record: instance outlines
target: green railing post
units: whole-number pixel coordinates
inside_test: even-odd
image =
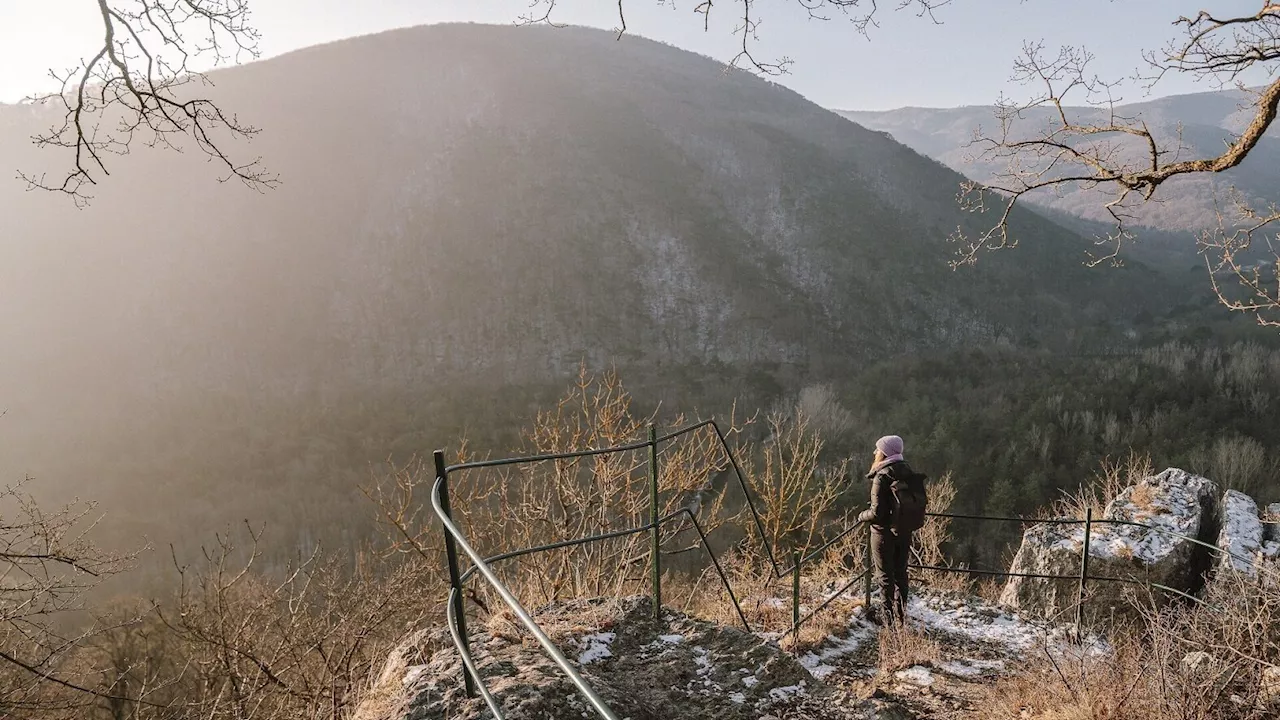
[[[800,592],[801,570],[801,554],[797,551],[793,551],[792,595],[792,628],[796,631],[798,636],[798,627],[800,623]]]
[[[866,527],[866,540],[864,544],[863,553],[864,595],[864,614],[869,620],[871,617],[872,609],[871,604],[872,582],[872,571],[873,563],[872,561],[871,534],[869,523]]]
[[[1092,508],[1086,508],[1086,512],[1079,581],[1079,595],[1076,610],[1076,635],[1079,642],[1083,643],[1084,639],[1084,609],[1086,596],[1091,537],[1092,513]]]
[[[659,473],[656,434],[656,429],[651,423],[648,427],[648,439],[650,482],[650,515],[651,537],[651,575],[654,618],[660,620],[662,603],[661,588],[661,574],[659,509]]]
[[[454,538],[447,528],[443,528],[448,569],[449,574],[454,613],[457,623],[457,628],[468,653],[470,652],[460,571],[456,543]],[[436,475],[440,482],[440,503],[443,514],[451,519],[451,508],[448,487],[448,477],[443,450],[437,450],[433,453]],[[472,698],[476,696],[475,680],[463,664],[462,670],[467,698]]]

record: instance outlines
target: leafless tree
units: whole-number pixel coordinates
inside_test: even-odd
[[[1018,243],[1008,227],[1012,211],[1025,195],[1071,187],[1102,190],[1110,195],[1105,205],[1114,228],[1097,242],[1105,251],[1089,256],[1089,264],[1117,261],[1124,245],[1135,237],[1131,229],[1136,207],[1155,198],[1161,185],[1180,176],[1225,172],[1238,166],[1256,147],[1275,120],[1280,99],[1280,78],[1275,76],[1280,60],[1280,3],[1266,0],[1254,15],[1223,17],[1205,11],[1175,21],[1181,35],[1162,50],[1144,54],[1149,71],[1140,72],[1136,79],[1149,87],[1169,74],[1184,74],[1214,82],[1218,88],[1232,85],[1249,94],[1251,121],[1216,157],[1190,157],[1180,137],[1158,137],[1142,119],[1119,112],[1118,84],[1098,78],[1089,70],[1093,55],[1081,48],[1063,48],[1055,54],[1040,44],[1027,44],[1015,65],[1014,80],[1039,89],[1023,102],[1002,98],[995,109],[999,127],[992,134],[979,130],[973,140],[983,159],[1007,161],[1007,168],[991,183],[967,182],[961,190],[961,204],[970,211],[994,210],[998,218],[981,233],[955,233],[959,249],[952,266],[972,264],[983,251],[1011,248]],[[1280,218],[1280,207],[1251,208],[1242,196],[1233,194],[1234,211],[1221,213],[1218,229],[1202,234],[1199,240],[1211,281],[1221,301],[1232,310],[1254,313],[1261,324],[1280,325],[1280,286],[1275,264],[1253,262],[1247,252],[1259,238],[1278,260],[1273,234]],[[1266,71],[1271,79],[1262,89],[1245,87],[1246,73]],[[1088,104],[1087,113],[1068,106],[1074,100]]]
[[[709,31],[713,13],[723,12],[717,8],[724,7],[735,16],[734,34],[740,45],[738,53],[731,61],[731,65],[767,75],[785,74],[794,61],[786,55],[775,59],[757,59],[753,48],[759,39],[758,32],[761,25],[761,17],[756,8],[756,0],[692,0],[692,11],[700,16],[704,29]],[[785,5],[815,20],[830,20],[838,14],[846,18],[860,34],[867,35],[871,29],[878,27],[879,0],[786,0]],[[520,22],[528,24],[556,24],[554,17],[560,0],[531,0],[530,11],[520,17]],[[933,12],[937,9],[949,4],[952,0],[889,0],[896,10],[912,10],[919,16],[938,22]],[[626,0],[616,0],[619,37],[627,31]],[[655,0],[660,5],[673,5],[675,0]]]
[[[97,0],[102,25],[103,41],[79,66],[63,72],[51,71],[62,90],[32,101],[58,108],[62,118],[34,140],[38,147],[64,149],[71,154],[70,168],[53,176],[18,172],[30,188],[67,193],[80,207],[91,199],[90,190],[109,173],[108,156],[127,154],[135,142],[181,151],[192,145],[222,168],[222,181],[233,178],[258,191],[276,186],[278,179],[264,170],[258,158],[248,160],[233,158],[228,148],[230,142],[250,138],[259,132],[200,93],[210,82],[198,69],[259,57],[258,32],[249,22],[249,0]]]
[[[91,543],[89,535],[95,524],[93,504],[72,504],[45,513],[20,485],[0,488],[0,717],[18,717],[60,711],[73,715],[76,707],[106,699],[122,699],[116,683],[83,679],[71,659],[87,641],[111,629],[84,617],[86,596],[104,580],[130,567],[134,556],[108,552]]]

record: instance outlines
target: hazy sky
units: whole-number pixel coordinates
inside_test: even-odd
[[[1002,90],[1018,91],[1008,85],[1011,63],[1025,40],[1044,40],[1049,46],[1084,45],[1098,56],[1096,71],[1105,78],[1127,76],[1142,64],[1141,50],[1161,47],[1177,33],[1171,23],[1180,15],[1208,9],[1219,15],[1256,12],[1260,0],[956,0],[938,12],[939,26],[908,11],[893,12],[898,0],[881,0],[880,26],[867,41],[837,14],[829,22],[810,20],[794,0],[757,0],[756,13],[762,19],[760,53],[765,57],[790,56],[795,61],[791,74],[780,81],[826,107],[849,109],[885,109],[907,105],[942,106],[991,103]],[[266,56],[322,42],[404,26],[451,21],[512,23],[528,10],[529,0],[250,0]],[[100,41],[101,29],[95,0],[0,0],[0,102],[14,102],[35,91],[49,89],[48,69],[73,67],[79,58],[92,55]],[[626,0],[629,31],[728,61],[735,53],[733,1],[719,0],[709,33],[693,11],[697,0]],[[618,24],[616,4],[610,0],[559,0],[559,21],[614,29]],[[1214,89],[1206,84],[1175,77],[1162,83],[1155,95]],[[1134,86],[1124,99],[1142,99],[1144,92]],[[123,6],[138,0],[114,0]]]

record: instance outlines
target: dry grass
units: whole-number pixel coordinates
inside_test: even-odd
[[[1255,720],[1280,717],[1280,707],[1263,705],[1262,681],[1264,669],[1280,664],[1280,591],[1260,587],[1255,580],[1230,574],[1214,581],[1205,598],[1207,605],[1179,606],[1157,610],[1149,603],[1132,627],[1114,629],[1111,635],[1115,648],[1111,654],[1090,656],[1048,648],[1029,660],[1022,674],[1001,679],[984,688],[986,716],[999,720]]]
[[[1131,679],[1141,676],[1140,664],[1131,654],[1102,661],[1088,661],[1083,664],[1067,662],[1067,670],[1062,670],[1063,658],[1038,657],[1025,672],[1013,677],[1000,679],[987,689],[983,703],[987,716],[995,720],[1115,720],[1122,718],[1137,720],[1142,717],[1141,698],[1135,703],[1134,693],[1138,687]]]
[[[1134,486],[1130,496],[1130,501],[1138,508],[1144,510],[1150,510],[1154,509],[1156,495],[1154,490],[1151,485],[1145,482],[1141,482]]]
[[[394,720],[403,717],[411,700],[411,693],[403,681],[409,666],[407,661],[402,655],[396,654],[389,659],[381,674],[374,676],[370,686],[363,692],[357,705],[351,716],[351,720]]]
[[[941,660],[944,655],[943,650],[936,641],[909,627],[904,628],[886,629],[879,634],[879,645],[878,668],[882,674],[890,674],[917,665],[931,665]]]
[[[783,645],[784,649],[797,654],[801,654],[818,647],[829,638],[843,636],[849,633],[849,618],[863,603],[861,599],[851,600],[841,599],[836,601],[803,624],[798,632],[787,638]]]
[[[1132,451],[1122,460],[1104,458],[1097,474],[1073,493],[1067,493],[1050,505],[1042,515],[1047,518],[1084,518],[1087,510],[1092,510],[1093,516],[1099,519],[1103,515],[1107,504],[1127,487],[1137,484],[1154,473],[1150,455],[1141,455]]]
[[[950,531],[951,522],[949,518],[929,517],[924,526],[914,534],[912,553],[917,564],[939,567],[953,567],[960,569],[963,565],[955,565],[949,560],[945,549],[952,539]],[[952,594],[968,594],[973,588],[973,579],[965,573],[940,571],[920,571],[912,580],[934,591]],[[949,472],[928,483],[929,511],[936,513],[949,513],[958,491]]]
[[[1003,578],[992,576],[985,576],[977,579],[974,584],[973,591],[978,597],[989,604],[995,605],[999,604],[1000,598],[1007,581]]]

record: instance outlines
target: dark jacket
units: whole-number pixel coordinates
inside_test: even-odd
[[[870,524],[873,530],[882,531],[890,530],[895,525],[897,505],[892,492],[892,485],[895,479],[906,479],[915,473],[905,461],[898,461],[867,474],[867,478],[872,479],[871,500],[870,507],[859,515],[859,520]]]

